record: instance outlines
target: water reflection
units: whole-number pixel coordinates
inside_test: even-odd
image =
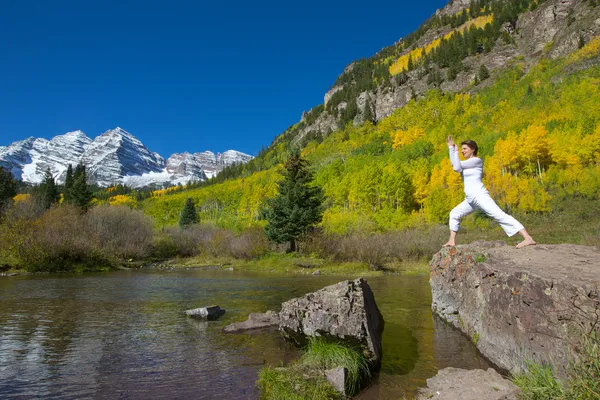
[[[275,329],[237,334],[225,334],[220,331],[227,324],[245,319],[249,313],[277,309],[281,302],[344,279],[339,277],[282,277],[223,273],[219,271],[144,271],[93,274],[2,278],[0,282],[0,398],[149,398],[239,399],[258,398],[254,384],[258,370],[265,364],[276,365],[289,362],[298,356],[298,350],[282,340]],[[431,299],[427,277],[382,277],[368,279],[386,322],[383,339],[384,353],[381,373],[372,386],[360,396],[365,399],[399,398],[404,394],[410,395],[440,368],[447,366],[464,367],[487,367],[487,363],[478,356],[471,343],[445,324],[434,321],[430,309]],[[220,320],[207,322],[185,318],[183,310],[216,303],[228,311]]]

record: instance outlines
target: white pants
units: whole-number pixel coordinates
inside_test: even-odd
[[[452,231],[458,232],[461,218],[471,213],[476,209],[480,209],[497,222],[499,223],[508,236],[512,236],[524,228],[522,224],[518,222],[515,218],[505,213],[493,200],[488,193],[481,193],[472,197],[468,197],[451,211],[450,214],[449,226]]]

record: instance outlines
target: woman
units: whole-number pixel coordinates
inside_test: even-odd
[[[516,248],[522,248],[526,246],[535,245],[536,243],[523,226],[513,217],[503,212],[490,196],[482,181],[483,167],[483,163],[481,159],[477,157],[478,147],[476,143],[471,140],[467,140],[461,143],[461,152],[466,161],[460,161],[457,147],[453,140],[452,136],[448,136],[447,141],[449,148],[450,159],[454,170],[462,175],[464,184],[464,188],[466,199],[451,211],[449,224],[450,228],[450,238],[444,247],[452,246],[456,246],[456,236],[459,229],[461,218],[471,213],[476,209],[482,210],[489,216],[499,223],[509,237],[517,233],[521,235],[524,240],[517,244]]]

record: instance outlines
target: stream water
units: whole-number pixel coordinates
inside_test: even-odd
[[[299,355],[298,350],[282,340],[276,330],[226,335],[220,330],[229,323],[244,320],[250,312],[277,310],[282,302],[340,281],[345,277],[282,276],[206,270],[176,270],[172,271],[125,271],[76,275],[67,274],[0,278],[0,398],[14,398],[199,399],[257,399],[259,394],[255,386],[257,374],[263,364],[278,365],[289,362]],[[440,369],[447,367],[488,368],[489,364],[459,332],[433,317],[430,306],[431,296],[427,277],[386,276],[367,278],[385,320],[382,369],[372,385],[361,393],[359,399],[387,399],[412,398],[414,392]],[[219,321],[204,322],[192,320],[183,314],[184,310],[217,303],[228,311]]]

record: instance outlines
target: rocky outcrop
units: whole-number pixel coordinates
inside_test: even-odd
[[[280,330],[285,337],[294,341],[298,344],[304,344],[307,337],[315,337],[320,336],[337,340],[341,340],[352,345],[360,346],[370,361],[375,364],[379,364],[382,354],[382,347],[381,338],[384,323],[383,318],[377,306],[372,292],[365,279],[360,278],[353,281],[343,281],[306,295],[283,303],[279,316],[280,322]]]
[[[241,322],[233,323],[225,327],[222,331],[229,333],[238,332],[248,330],[264,328],[279,325],[279,314],[270,310],[264,313],[251,313],[246,321]]]
[[[489,368],[486,372],[480,369],[472,370],[467,370],[455,368],[446,368],[439,371],[437,375],[427,380],[427,388],[420,391],[417,400],[454,400],[458,399],[463,400],[518,400],[520,391],[512,382],[504,378],[493,369]]]
[[[582,335],[594,330],[600,334],[600,250],[591,247],[571,245],[539,245],[517,250],[502,243],[475,243],[468,246],[445,248],[435,254],[430,263],[430,282],[432,293],[432,307],[434,312],[468,335],[482,353],[497,365],[512,372],[524,371],[527,360],[554,365],[556,373],[562,374],[574,351],[578,349]]]

